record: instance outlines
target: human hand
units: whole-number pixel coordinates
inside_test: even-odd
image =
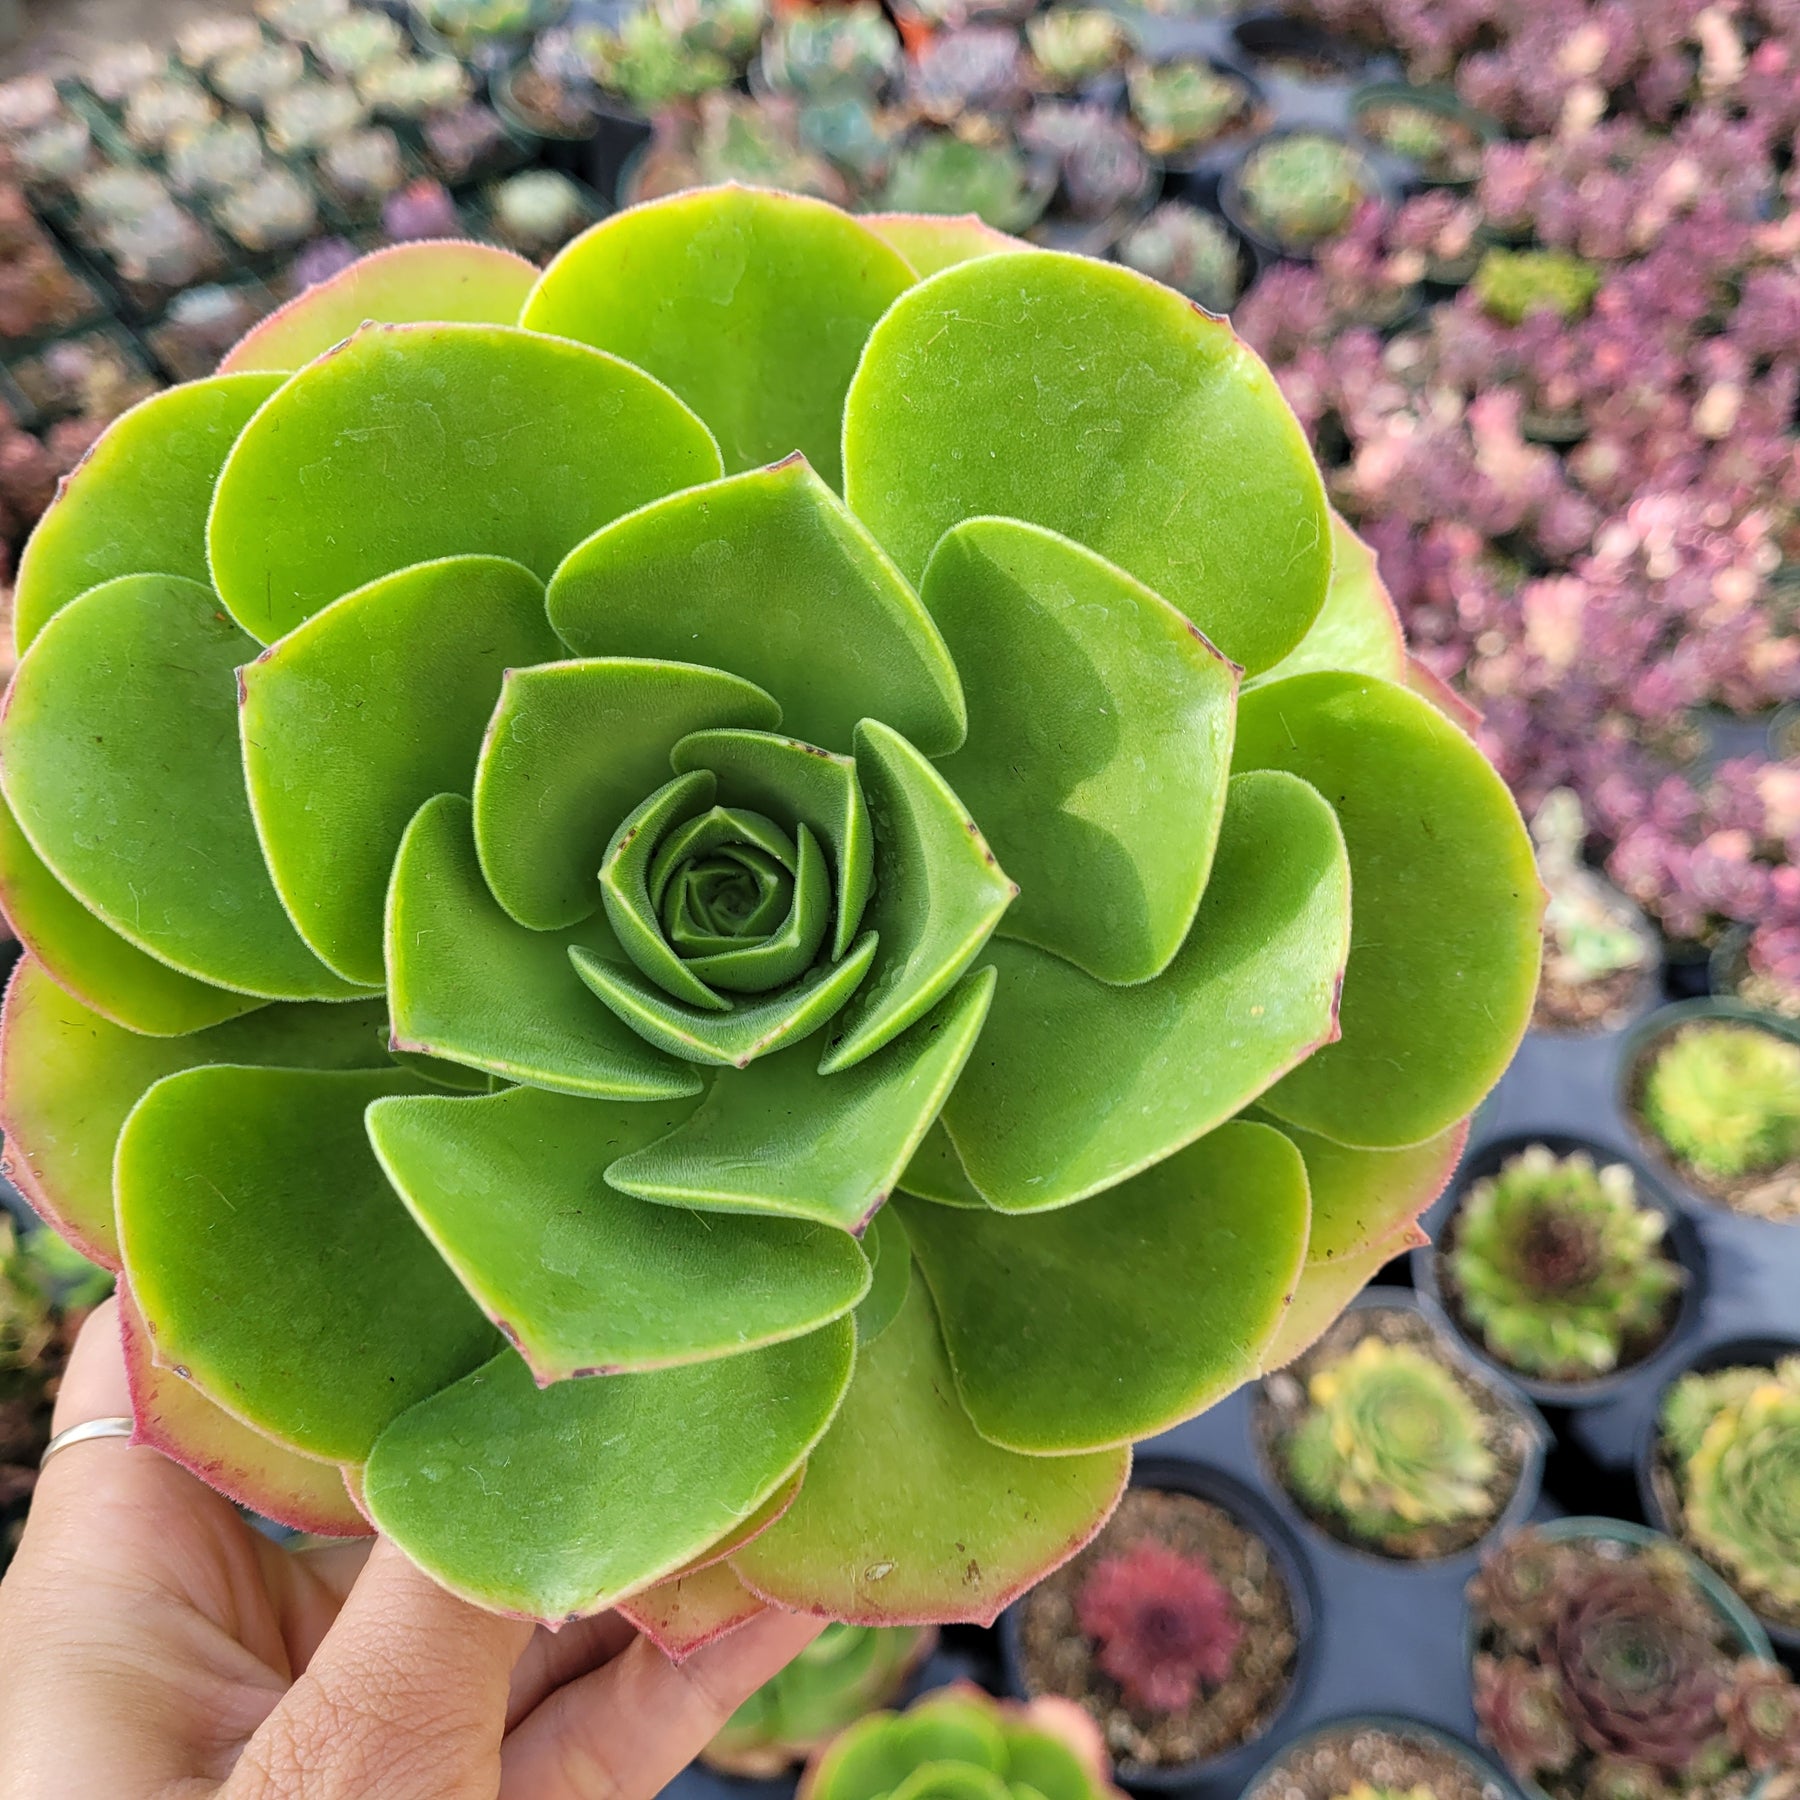
[[[21,1546],[0,1594],[0,1795],[18,1800],[649,1800],[709,1739],[730,1712],[819,1632],[821,1622],[772,1611],[676,1667],[612,1613],[550,1632],[483,1612],[441,1590],[385,1541],[290,1553],[249,1527],[230,1503],[158,1452],[115,1438],[69,1445],[44,1467]],[[131,1412],[113,1302],[83,1327],[57,1400],[54,1429]]]

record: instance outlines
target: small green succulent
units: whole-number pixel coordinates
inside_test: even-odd
[[[761,67],[771,86],[780,91],[815,97],[847,91],[875,94],[899,72],[903,59],[899,35],[873,0],[852,0],[848,6],[796,7],[785,12],[764,40]]]
[[[1360,204],[1374,193],[1373,179],[1360,153],[1339,139],[1317,131],[1296,131],[1269,139],[1253,149],[1238,175],[1238,186],[1245,215],[1251,226],[1281,245],[1308,247],[1344,229]]]
[[[674,102],[726,86],[733,78],[732,64],[714,50],[690,43],[657,9],[645,8],[628,15],[615,32],[593,27],[580,33],[577,40],[596,83],[644,113],[653,113]]]
[[[1682,1025],[1652,1053],[1644,1081],[1641,1108],[1644,1121],[1678,1161],[1710,1179],[1726,1180],[1778,1170],[1800,1155],[1800,1044],[1749,1022],[1712,1020]]]
[[[1708,1560],[1721,1567],[1752,1602],[1774,1607],[1786,1614],[1800,1612],[1800,1357],[1786,1359],[1773,1369],[1736,1367],[1684,1375],[1669,1389],[1661,1419],[1664,1442],[1675,1461],[1686,1535]]]
[[[1119,260],[1176,289],[1215,313],[1225,313],[1235,303],[1243,284],[1244,254],[1239,240],[1219,218],[1181,201],[1164,201],[1160,203],[1121,240]]]
[[[1250,92],[1241,78],[1199,59],[1187,58],[1134,65],[1127,76],[1130,110],[1141,131],[1146,147],[1155,155],[1166,155],[1210,142],[1248,117],[1251,106]]]
[[[1654,1329],[1683,1281],[1681,1266],[1661,1248],[1666,1228],[1662,1214],[1637,1202],[1633,1172],[1623,1163],[1598,1169],[1583,1151],[1559,1158],[1544,1145],[1533,1145],[1508,1161],[1497,1175],[1472,1183],[1457,1212],[1446,1265],[1466,1317],[1496,1358],[1524,1374],[1563,1382],[1606,1375],[1618,1366],[1626,1345]]]
[[[1040,71],[1058,85],[1068,86],[1116,67],[1130,51],[1133,39],[1117,15],[1098,8],[1057,4],[1029,19],[1025,31],[1031,54]]]
[[[799,1800],[1122,1800],[1111,1782],[1098,1730],[1072,1703],[1042,1699],[1023,1705],[996,1701],[971,1685],[961,1684],[926,1696],[906,1712],[873,1714],[840,1735],[810,1764],[800,1785]]]
[[[1523,1034],[1538,964],[1538,901],[1518,811],[1471,739],[1405,684],[1404,648],[1375,591],[1335,582],[1333,521],[1302,430],[1255,355],[1181,296],[1117,265],[1021,246],[971,222],[854,217],[816,200],[733,186],[629,208],[586,232],[545,268],[477,244],[414,244],[358,262],[260,325],[211,376],[124,414],[66,483],[20,559],[14,619],[21,656],[0,719],[0,894],[25,946],[0,1028],[0,1116],[19,1183],[80,1244],[129,1274],[128,1335],[158,1442],[220,1482],[351,1533],[375,1524],[444,1585],[491,1607],[554,1621],[618,1605],[698,1642],[774,1603],[864,1625],[985,1619],[1096,1532],[1123,1488],[1132,1441],[1192,1415],[1256,1371],[1290,1317],[1325,1320],[1429,1185]]]
[[[894,211],[946,215],[972,214],[999,231],[1017,231],[1035,222],[1048,204],[1051,183],[1034,181],[1032,168],[1010,143],[973,144],[947,131],[931,130],[914,138],[897,152],[883,195],[883,205]]]
[[[1482,1517],[1494,1508],[1488,1486],[1497,1466],[1482,1413],[1442,1363],[1413,1344],[1389,1343],[1371,1334],[1312,1374],[1307,1389],[1311,1409],[1286,1444],[1287,1472],[1297,1493],[1317,1510],[1340,1517],[1356,1537],[1371,1541],[1405,1536],[1428,1526]]]
[[[796,1658],[740,1706],[704,1751],[704,1761],[727,1773],[754,1778],[778,1776],[813,1753],[863,1716],[892,1704],[936,1639],[935,1631],[920,1627],[875,1628],[833,1623]]]
[[[1534,249],[1512,250],[1496,246],[1485,252],[1474,276],[1473,289],[1484,310],[1497,319],[1516,325],[1535,312],[1547,312],[1570,322],[1585,315],[1600,284],[1601,272],[1596,266],[1566,251]]]

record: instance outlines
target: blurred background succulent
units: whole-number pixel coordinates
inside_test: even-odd
[[[317,151],[343,135],[361,128],[367,121],[367,106],[350,85],[336,81],[304,80],[272,96],[266,108],[268,145],[281,156],[294,156]]]
[[[1117,1553],[1097,1560],[1086,1575],[1075,1603],[1080,1630],[1098,1646],[1097,1667],[1118,1683],[1127,1704],[1146,1713],[1173,1713],[1190,1706],[1200,1692],[1226,1681],[1245,1630],[1230,1592],[1202,1557],[1185,1554],[1145,1536]]]
[[[1713,1181],[1730,1181],[1781,1170],[1800,1156],[1800,1044],[1753,1023],[1725,1020],[1684,1023],[1651,1050],[1642,1080],[1641,1117],[1679,1165]]]
[[[1132,51],[1134,38],[1119,15],[1099,8],[1070,5],[1053,5],[1033,15],[1026,23],[1026,39],[1035,68],[1048,86],[1068,89],[1118,68]]]
[[[529,170],[509,177],[497,184],[492,193],[493,218],[502,240],[523,254],[537,258],[549,257],[593,219],[591,204],[574,181],[556,170]]]
[[[1348,143],[1320,131],[1297,130],[1264,140],[1252,149],[1236,174],[1236,188],[1243,219],[1253,231],[1283,248],[1304,250],[1343,228],[1361,203],[1375,192],[1374,180],[1363,157]]]
[[[971,213],[998,230],[1015,232],[1025,229],[1044,213],[1055,181],[1033,168],[1010,142],[971,143],[947,131],[930,130],[914,135],[895,153],[881,203],[892,211],[955,215]]]
[[[224,56],[209,70],[208,81],[227,103],[256,115],[262,115],[276,96],[298,85],[305,76],[305,59],[299,47],[291,42],[260,40]]]
[[[1695,1565],[1668,1539],[1630,1540],[1603,1534],[1569,1537],[1554,1546],[1552,1580],[1543,1584],[1544,1548],[1528,1527],[1492,1552],[1468,1589],[1479,1642],[1474,1662],[1474,1704],[1483,1735],[1517,1779],[1536,1782],[1556,1800],[1585,1800],[1595,1792],[1678,1796],[1748,1791],[1733,1775],[1789,1765],[1769,1761],[1769,1741],[1787,1737],[1794,1716],[1792,1683],[1786,1672],[1746,1655],[1740,1634],[1699,1585]],[[1527,1581],[1542,1603],[1523,1613],[1510,1598],[1517,1583],[1506,1565],[1515,1556],[1532,1565]],[[1648,1790],[1627,1783],[1654,1780]]]
[[[134,148],[148,154],[158,154],[175,137],[203,128],[217,117],[219,107],[213,97],[186,75],[173,73],[152,78],[132,90],[123,116],[126,136]]]
[[[216,204],[217,221],[246,252],[259,253],[288,249],[299,245],[313,234],[318,224],[318,205],[308,185],[290,168],[273,164],[252,180],[232,190]],[[382,148],[352,137],[327,146],[327,155],[336,149],[344,163],[345,176],[369,176],[371,160],[381,160]]]
[[[1492,1355],[1520,1373],[1551,1381],[1579,1381],[1605,1375],[1619,1367],[1629,1348],[1639,1356],[1668,1328],[1671,1304],[1685,1281],[1681,1267],[1664,1247],[1667,1223],[1659,1209],[1639,1203],[1633,1171],[1621,1162],[1598,1168],[1586,1151],[1559,1156],[1543,1145],[1532,1145],[1507,1161],[1497,1174],[1472,1182],[1454,1214],[1444,1265],[1454,1287],[1454,1304]]]
[[[1181,57],[1161,61],[1133,63],[1127,75],[1130,112],[1142,134],[1145,146],[1154,156],[1169,157],[1203,146],[1248,123],[1255,107],[1251,91],[1242,77],[1199,58]]]
[[[168,147],[165,162],[169,184],[177,194],[187,197],[212,198],[256,177],[265,162],[262,140],[253,121],[241,117],[222,119],[176,137]]]
[[[1231,229],[1212,214],[1177,199],[1160,203],[1126,234],[1119,249],[1122,262],[1174,288],[1215,313],[1228,313],[1242,289],[1245,263],[1243,247]]]
[[[761,71],[771,87],[781,92],[819,97],[846,89],[871,94],[878,93],[900,73],[903,60],[900,37],[874,0],[853,0],[850,6],[788,9],[777,16],[761,47]]]
[[[1722,1570],[1754,1607],[1800,1624],[1800,1357],[1789,1357],[1772,1368],[1731,1367],[1682,1375],[1668,1390],[1660,1420],[1663,1443],[1674,1473],[1682,1534],[1705,1559]]]
[[[911,59],[906,76],[906,99],[922,118],[946,127],[954,127],[970,141],[992,141],[997,129],[985,116],[1012,114],[1023,102],[1027,91],[1028,67],[1016,32],[1005,25],[974,24],[938,33]]]
[[[1473,291],[1484,310],[1494,318],[1515,326],[1538,313],[1569,323],[1586,315],[1600,284],[1601,272],[1593,263],[1565,251],[1535,249],[1517,250],[1497,245],[1486,250],[1474,274]]]
[[[936,1643],[938,1633],[930,1627],[867,1627],[832,1622],[797,1658],[741,1705],[702,1753],[707,1764],[726,1773],[755,1780],[776,1777],[807,1759],[866,1714],[893,1706]]]
[[[1444,1364],[1413,1344],[1386,1342],[1371,1333],[1346,1354],[1321,1364],[1307,1379],[1308,1412],[1285,1443],[1285,1471],[1296,1493],[1313,1509],[1341,1518],[1353,1535],[1372,1542],[1403,1537],[1426,1526],[1491,1516],[1498,1505],[1490,1486],[1498,1467],[1483,1413]]]

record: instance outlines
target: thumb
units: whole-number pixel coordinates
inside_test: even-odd
[[[221,1800],[450,1800],[492,1800],[499,1790],[501,1749],[511,1673],[531,1635],[531,1625],[485,1613],[441,1589],[385,1540],[377,1545],[331,1629],[299,1680],[248,1743]]]

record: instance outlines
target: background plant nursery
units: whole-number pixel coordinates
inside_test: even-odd
[[[541,260],[615,208],[723,179],[791,189],[857,209],[967,214],[1040,244],[1124,261],[1223,313],[1272,365],[1427,674],[1500,767],[1531,824],[1551,911],[1534,1027],[1431,1212],[1352,1275],[1375,1282],[1311,1350],[1141,1451],[1128,1499],[1098,1540],[985,1631],[871,1632],[839,1625],[743,1711],[679,1787],[691,1798],[789,1793],[805,1761],[822,1796],[849,1780],[833,1738],[865,1715],[951,1681],[1078,1706],[1113,1766],[1061,1764],[1070,1800],[1126,1787],[1220,1800],[1780,1800],[1799,1791],[1800,1547],[1800,170],[1800,10],[1782,0],[1300,0],[1283,10],[1026,1],[504,0],[259,0],[252,10],[187,9],[172,34],[56,59],[27,45],[0,87],[0,593],[32,524],[108,421],[163,385],[203,375],[256,319],[380,243],[473,235]],[[0,1222],[0,1564],[18,1536],[72,1331],[105,1286],[10,1194]],[[857,1726],[898,1770],[929,1739],[944,1792],[1019,1780],[1023,1719],[964,1694],[919,1725]]]

